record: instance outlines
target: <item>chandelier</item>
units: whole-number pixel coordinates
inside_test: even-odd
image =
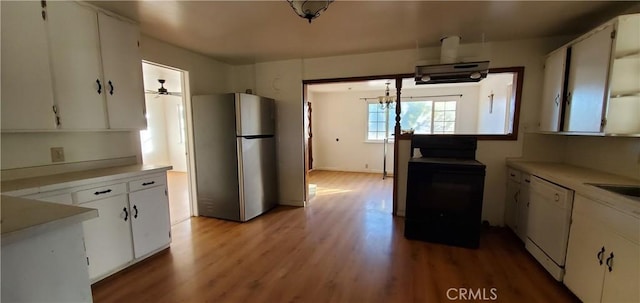
[[[308,19],[309,23],[327,9],[330,3],[335,0],[286,0],[291,6],[296,13],[298,15],[303,18]]]
[[[395,102],[396,98],[395,96],[390,96],[390,90],[389,88],[390,82],[386,82],[385,85],[386,85],[385,94],[384,96],[380,96],[378,97],[378,101],[381,107],[384,108],[389,108],[390,105]]]

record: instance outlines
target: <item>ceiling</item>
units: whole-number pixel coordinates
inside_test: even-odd
[[[287,59],[320,57],[426,47],[439,46],[439,39],[448,35],[458,35],[462,37],[461,44],[488,41],[500,41],[564,35],[578,35],[635,5],[635,11],[638,6],[636,1],[471,1],[334,1],[319,18],[310,23],[296,15],[285,0],[272,1],[91,1],[95,5],[140,22],[142,33],[155,38],[200,53],[230,64],[242,64]]]

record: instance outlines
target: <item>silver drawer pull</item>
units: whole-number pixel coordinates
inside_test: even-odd
[[[98,195],[105,194],[112,192],[112,190],[111,189],[107,189],[109,190],[99,191],[94,192],[94,195]]]

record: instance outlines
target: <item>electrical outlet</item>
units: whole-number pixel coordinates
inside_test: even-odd
[[[64,148],[62,147],[53,147],[50,149],[51,153],[51,161],[54,162],[63,162],[65,161],[64,152]]]
[[[369,167],[368,164],[365,164],[365,168],[368,168]]]

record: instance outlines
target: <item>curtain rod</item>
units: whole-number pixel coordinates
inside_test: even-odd
[[[408,98],[406,99],[423,98],[444,97],[460,97],[460,98],[464,95],[462,94],[451,94],[449,95],[440,95],[420,96],[402,96],[401,99]],[[366,98],[358,98],[361,100],[378,100],[378,97],[368,97]]]

